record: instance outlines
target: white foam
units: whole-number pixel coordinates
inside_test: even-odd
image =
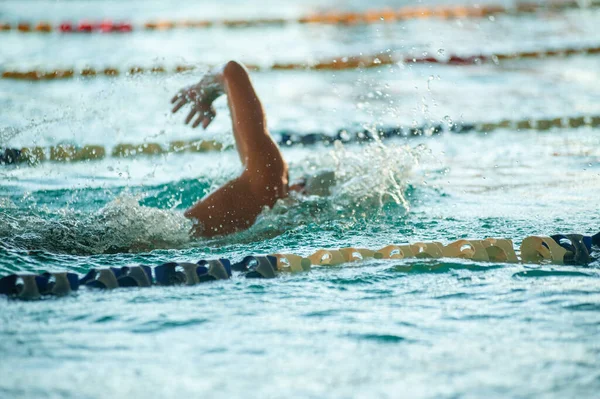
[[[374,216],[381,212],[386,205],[393,204],[408,210],[409,206],[405,193],[407,179],[424,149],[401,145],[386,146],[379,142],[362,145],[351,145],[345,146],[338,142],[331,148],[301,153],[303,157],[293,157],[301,160],[290,164],[292,176],[312,175],[321,170],[335,170],[336,183],[331,189],[331,195],[327,197],[297,195],[293,193],[289,198],[280,201],[271,209],[265,209],[252,228],[233,237],[233,240],[254,240],[274,236],[302,225],[339,220],[345,221]],[[161,209],[140,205],[141,195],[134,195],[124,192],[96,212],[76,210],[66,207],[57,211],[39,207],[17,215],[0,214],[0,237],[5,237],[19,246],[78,254],[90,254],[112,252],[138,252],[156,249],[179,248],[197,245],[200,241],[205,245],[207,240],[190,238],[191,221],[185,218],[181,209]],[[227,180],[221,173],[211,173],[210,180]],[[211,241],[215,246],[220,242],[230,242],[230,237]]]
[[[173,210],[163,210],[140,205],[140,198],[127,194],[122,194],[95,213],[85,213],[67,208],[62,209],[58,212],[52,212],[43,208],[36,210],[35,214],[16,215],[10,216],[5,213],[0,213],[0,237],[18,246],[58,252],[77,254],[91,254],[111,252],[138,252],[161,248],[179,248],[190,243],[189,232],[192,223],[183,216],[181,212]]]

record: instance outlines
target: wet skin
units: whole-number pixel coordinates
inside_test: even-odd
[[[222,67],[206,74],[199,83],[182,90],[172,99],[174,113],[190,102],[192,108],[185,121],[186,124],[195,120],[192,124],[193,129],[200,125],[205,129],[216,115],[211,103],[222,94],[226,94],[232,119],[232,126],[238,152],[244,168],[240,176],[226,183],[220,188],[199,201],[185,212],[185,216],[194,220],[193,235],[209,237],[233,233],[250,227],[265,207],[272,207],[277,200],[288,196],[288,167],[277,145],[272,139],[267,128],[265,112],[252,84],[247,69],[238,62],[230,61]]]

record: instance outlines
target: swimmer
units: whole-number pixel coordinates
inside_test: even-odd
[[[272,208],[277,200],[287,197],[290,191],[302,191],[313,186],[317,190],[325,191],[323,187],[319,187],[318,181],[330,185],[333,181],[333,176],[319,178],[317,183],[314,179],[306,179],[290,187],[288,177],[288,166],[277,145],[271,137],[267,128],[265,111],[254,89],[246,68],[238,62],[232,61],[209,72],[196,84],[183,89],[171,99],[174,114],[187,104],[191,103],[191,109],[184,122],[195,128],[201,125],[205,129],[217,115],[212,104],[219,96],[226,94],[232,120],[232,127],[238,153],[243,166],[243,171],[239,177],[226,183],[220,188],[199,201],[183,214],[194,221],[193,234],[208,237],[233,233],[250,227],[265,207]]]

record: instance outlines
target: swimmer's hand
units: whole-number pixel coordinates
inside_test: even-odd
[[[175,113],[185,105],[190,102],[193,106],[185,120],[185,124],[190,123],[198,113],[197,119],[193,122],[192,127],[195,128],[201,124],[204,130],[209,125],[216,116],[216,112],[212,104],[223,92],[222,76],[222,72],[214,71],[206,74],[199,83],[185,88],[181,90],[172,98],[171,103],[175,105],[171,112]]]

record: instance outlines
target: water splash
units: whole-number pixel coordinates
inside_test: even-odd
[[[139,204],[140,197],[125,193],[120,195],[97,212],[89,213],[68,209],[62,209],[58,212],[40,208],[33,213],[29,210],[10,215],[0,211],[0,237],[7,243],[17,247],[75,254],[91,254],[125,252],[138,252],[161,248],[179,248],[189,243],[189,231],[192,223],[179,212],[148,207]]]
[[[383,145],[380,141],[359,146],[354,145],[346,146],[338,142],[325,154],[321,153],[307,156],[302,162],[290,164],[291,176],[314,175],[325,170],[335,170],[336,184],[331,189],[331,195],[327,197],[297,195],[293,193],[287,199],[278,201],[272,209],[265,209],[250,230],[222,239],[213,240],[214,245],[256,241],[276,236],[287,231],[305,229],[309,224],[318,225],[320,230],[332,225],[347,229],[362,221],[374,219],[389,210],[395,215],[409,212],[410,206],[405,194],[408,180],[413,168],[427,151],[424,146],[413,147],[398,145]]]
[[[335,148],[330,154],[335,164],[337,183],[332,192],[332,202],[335,206],[359,210],[379,210],[390,202],[403,207],[408,211],[409,204],[404,195],[407,180],[413,167],[417,164],[425,148],[421,146],[414,148],[407,146],[385,146],[380,141],[364,146],[362,151],[350,151],[340,143],[336,143]]]
[[[330,224],[345,225],[377,216],[391,206],[395,215],[409,210],[409,204],[405,196],[408,175],[424,152],[424,147],[412,148],[408,146],[384,146],[380,141],[360,146],[345,146],[337,142],[331,150],[319,154],[310,153],[302,162],[291,164],[292,175],[310,175],[322,170],[334,170],[336,175],[336,183],[328,197],[294,195],[280,201],[271,209],[265,209],[253,227],[247,231],[234,236],[212,240],[190,238],[189,232],[193,224],[182,215],[181,201],[176,201],[170,205],[161,202],[162,209],[144,204],[154,204],[148,191],[134,195],[129,192],[122,192],[97,211],[74,209],[67,206],[58,210],[53,210],[35,205],[5,206],[11,212],[0,212],[0,238],[16,248],[35,249],[71,254],[92,254],[130,252],[142,252],[158,249],[178,249],[208,244],[219,246],[235,242],[250,241],[254,242],[269,238],[313,224],[320,226]],[[186,197],[204,196],[207,185],[191,185],[187,184]],[[164,195],[179,194],[180,187],[176,184],[166,186]]]

